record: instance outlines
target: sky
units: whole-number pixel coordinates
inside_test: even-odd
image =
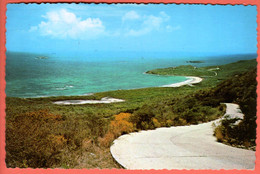
[[[239,54],[256,53],[257,49],[257,29],[256,17],[257,13],[256,6],[230,5],[201,5],[151,4],[147,5],[127,4],[58,4],[7,4],[6,37],[6,47],[8,51],[48,53],[69,52],[177,52],[207,53],[220,54]]]

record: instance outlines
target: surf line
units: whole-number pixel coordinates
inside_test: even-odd
[[[122,102],[126,101],[122,99],[118,99],[109,97],[105,97],[100,100],[71,100],[57,101],[53,102],[54,104],[61,105],[71,105],[88,104],[104,104],[113,103]],[[180,87],[186,85],[193,86],[193,84],[195,84],[200,83],[203,79],[199,77],[191,76],[184,76],[188,79],[182,82],[175,83],[167,85],[159,86],[162,87]]]

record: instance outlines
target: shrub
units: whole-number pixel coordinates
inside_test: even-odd
[[[115,115],[115,119],[111,121],[109,127],[108,131],[105,135],[104,137],[98,139],[98,141],[101,146],[108,147],[110,146],[113,140],[123,134],[129,133],[133,131],[134,131],[134,127],[133,123],[129,122],[131,115],[130,113],[121,113],[117,115]]]
[[[173,126],[174,122],[172,120],[168,119],[166,122],[166,126],[168,127]]]
[[[21,168],[26,167],[30,167],[34,168],[39,167],[45,168],[50,167],[55,163],[57,163],[60,159],[59,154],[64,147],[67,140],[63,137],[65,135],[53,134],[52,128],[55,127],[61,118],[61,115],[55,115],[50,113],[46,110],[39,110],[41,111],[30,112],[24,113],[18,116],[13,119],[7,119],[6,136],[6,153],[7,151],[6,159],[7,167],[19,167]]]
[[[130,116],[130,121],[135,125],[137,129],[142,129],[146,130],[150,128],[153,129],[154,127],[153,123],[152,122],[152,118],[156,116],[155,115],[153,112],[154,108],[153,106],[145,105],[138,109],[140,110],[135,111],[131,117]]]
[[[152,118],[152,121],[155,128],[161,127],[161,125],[156,118]]]
[[[219,127],[216,127],[214,131],[214,135],[216,136],[218,142],[223,142],[224,138],[222,131],[222,126],[217,126]]]
[[[104,135],[107,129],[106,130],[107,126],[106,125],[108,124],[106,120],[103,117],[96,113],[90,112],[91,113],[86,113],[86,122],[87,126],[90,130],[90,133],[92,138],[92,142],[94,143],[98,143],[98,137],[100,137]]]
[[[106,133],[104,137],[100,137],[99,136],[98,141],[100,145],[100,146],[107,147],[109,147],[113,141],[115,138],[116,140],[116,136],[111,132],[107,132],[109,133]]]
[[[131,115],[132,114],[126,113],[121,113],[117,115],[115,115],[115,120],[111,121],[109,128],[109,131],[113,133],[116,137],[121,135],[122,134],[128,133],[132,131],[133,131],[133,123],[131,123],[130,124],[129,119]]]

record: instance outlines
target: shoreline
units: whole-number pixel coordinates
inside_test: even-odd
[[[193,86],[193,84],[195,84],[200,83],[203,79],[199,77],[193,76],[184,76],[189,79],[186,80],[186,81],[175,83],[167,85],[160,86],[163,87],[180,87],[186,85]]]
[[[125,102],[125,100],[121,99],[114,98],[108,97],[104,97],[100,100],[67,100],[57,101],[53,102],[53,104],[62,105],[71,105],[88,104],[102,104],[100,103],[107,104],[112,103]],[[195,84],[200,83],[203,79],[199,77],[191,76],[184,76],[189,79],[182,82],[174,83],[173,84],[160,86],[161,87],[180,87],[186,85],[193,86],[193,84]],[[92,92],[91,96],[93,94]]]
[[[199,77],[193,76],[182,76],[188,78],[184,81],[170,84],[166,85],[158,86],[155,86],[155,89],[157,87],[179,87],[187,85],[192,86],[194,85],[192,84],[197,84],[201,82],[203,79]],[[90,96],[96,94],[92,92],[89,93],[87,93],[76,95],[61,95],[64,96],[68,97],[77,96]],[[41,98],[56,97],[60,97],[62,96],[58,96],[54,95],[55,96],[43,96],[27,97],[14,97],[17,98],[25,98],[23,99],[30,98]],[[94,100],[93,103],[95,103],[97,101],[101,101],[102,104],[104,102],[101,100]],[[154,88],[154,87],[142,87],[145,88]],[[132,89],[123,89],[126,90],[134,90]],[[141,88],[133,88],[136,89],[143,89]],[[107,91],[102,91],[105,92],[109,92]],[[98,93],[102,93],[100,92],[95,92]],[[108,97],[103,97],[106,98],[110,98]],[[84,103],[83,101],[85,100],[82,100],[83,104]],[[120,100],[122,99],[117,99]],[[119,88],[118,90],[120,90]],[[114,100],[113,102],[115,102]],[[120,102],[122,102],[121,100]]]

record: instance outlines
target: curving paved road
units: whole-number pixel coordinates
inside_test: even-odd
[[[155,130],[143,131],[122,136],[115,140],[110,149],[112,155],[118,163],[127,169],[254,169],[255,163],[255,152],[253,151],[236,148],[232,147],[216,142],[216,139],[213,135],[213,130],[212,123],[220,120],[216,120],[210,122],[197,125],[173,127],[167,128],[159,128]],[[233,104],[227,104],[227,114],[230,115],[237,112],[237,105]]]

